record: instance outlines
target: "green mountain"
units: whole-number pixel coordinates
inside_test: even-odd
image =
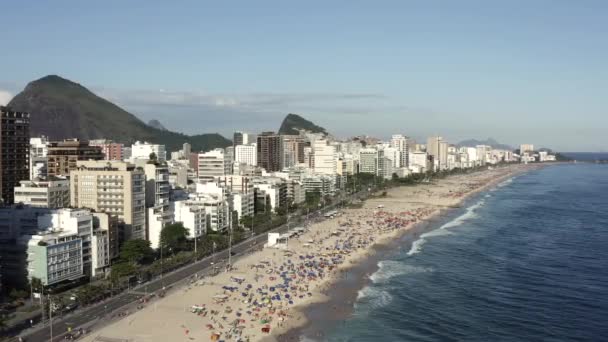
[[[316,125],[310,121],[305,119],[299,115],[290,113],[286,116],[281,125],[279,130],[279,134],[290,135],[297,135],[299,130],[305,130],[309,131],[313,133],[327,133],[327,131],[322,127]]]
[[[45,135],[54,140],[69,138],[77,138],[85,140],[104,138],[127,144],[138,140],[164,144],[169,151],[180,149],[185,142],[191,143],[193,151],[203,151],[218,147],[225,147],[231,145],[231,141],[216,133],[195,135],[190,136],[149,126],[135,116],[112,103],[96,95],[81,85],[55,75],[50,75],[29,83],[24,90],[15,96],[8,105],[14,110],[30,112],[31,136]]]
[[[148,126],[158,129],[162,131],[166,131],[168,129],[162,125],[159,120],[153,119],[148,122]]]

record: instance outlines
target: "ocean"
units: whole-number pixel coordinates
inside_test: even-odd
[[[327,341],[608,341],[608,165],[578,164],[552,166],[517,176],[502,183],[495,188],[468,200],[462,208],[451,213],[415,240],[385,254],[378,264],[379,268],[358,293],[353,310],[345,319],[325,329],[322,340]]]

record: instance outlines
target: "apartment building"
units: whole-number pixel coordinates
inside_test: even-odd
[[[137,168],[132,164],[119,161],[78,161],[77,168],[70,173],[70,200],[71,206],[81,208],[89,208],[99,212],[104,212],[117,218],[120,226],[119,233],[120,241],[135,239],[146,239],[145,211],[145,174],[143,168]]]
[[[9,108],[1,106],[0,109],[0,200],[6,205],[14,203],[14,187],[18,186],[20,181],[29,179],[29,161],[30,117],[29,113],[13,111]]]
[[[28,278],[38,278],[46,286],[87,276],[96,276],[103,272],[109,267],[111,254],[110,250],[108,221],[107,214],[93,213],[85,209],[60,209],[38,217],[39,233],[29,236],[25,236],[21,239],[27,246],[27,266]]]
[[[52,142],[49,144],[47,158],[48,158],[47,171],[48,176],[68,176],[72,170],[76,169],[78,161],[95,160],[103,160],[104,156],[99,146],[90,146],[88,142],[75,139],[66,139],[68,140]]]
[[[19,186],[14,188],[14,193],[15,203],[20,203],[36,207],[44,207],[54,209],[69,207],[70,203],[70,192],[69,181],[64,177],[51,177],[47,179],[37,179],[21,181]]]

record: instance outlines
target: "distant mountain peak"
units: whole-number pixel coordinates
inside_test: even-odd
[[[64,78],[57,75],[48,75],[41,78],[28,83],[27,87],[60,87],[64,88],[69,87],[77,88],[89,91],[81,85],[70,80]]]
[[[154,119],[148,122],[148,126],[149,126],[162,131],[167,131],[167,130],[158,120]]]
[[[513,147],[512,147],[508,145],[497,142],[494,138],[488,138],[485,140],[470,139],[462,141],[457,144],[459,146],[470,147],[474,147],[478,145],[487,145],[497,149],[513,150]]]
[[[48,75],[36,80],[32,82],[38,83],[53,82],[60,82],[75,83],[73,82],[57,75],[51,74],[53,75]]]
[[[279,130],[279,134],[290,135],[298,135],[300,130],[304,130],[309,131],[313,133],[322,133],[327,134],[325,128],[319,126],[297,114],[289,113],[284,119],[281,125]]]
[[[168,150],[175,150],[180,148],[184,142],[189,142],[194,150],[207,150],[212,148],[229,146],[231,142],[218,134],[204,134],[191,136],[169,131],[159,124],[162,128],[149,126],[134,115],[90,91],[85,87],[72,81],[56,75],[49,75],[28,83],[24,90],[15,96],[7,105],[17,111],[22,111],[30,113],[31,136],[44,135],[54,140],[69,138],[77,138],[85,140],[104,138],[128,144],[138,140],[165,144]]]

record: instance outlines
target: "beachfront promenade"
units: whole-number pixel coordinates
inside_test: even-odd
[[[195,275],[202,276],[208,276],[214,272],[214,267],[225,268],[228,258],[229,251],[226,249],[204,258],[196,262],[167,273],[150,281],[134,287],[128,291],[93,305],[54,319],[52,325],[53,337],[52,341],[62,341],[69,328],[74,332],[79,328],[87,329],[93,331],[110,323],[121,318],[116,314],[136,311],[140,300],[148,294],[156,293],[164,288],[169,289],[168,294],[175,288],[186,282]],[[269,233],[276,232],[283,233],[287,231],[288,227],[303,223],[306,216],[292,217],[288,223],[259,235],[255,235],[231,247],[233,263],[246,254],[261,248],[267,241]],[[28,342],[51,341],[51,327],[48,322],[25,331],[20,335]],[[322,213],[335,209],[340,203],[336,203],[311,214],[308,218],[313,222],[322,219]],[[360,199],[367,195],[367,191],[361,191],[344,198],[347,200]],[[15,337],[12,341],[18,341]]]

